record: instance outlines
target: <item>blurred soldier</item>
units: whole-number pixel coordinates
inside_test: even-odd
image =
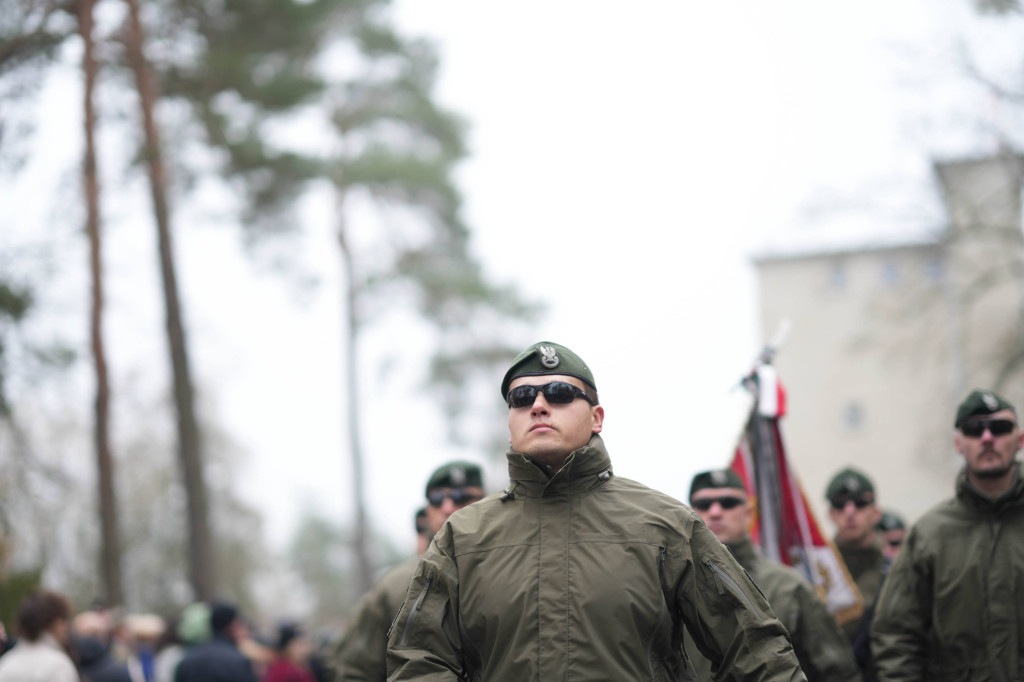
[[[730,469],[701,472],[691,480],[690,503],[713,533],[733,554],[764,594],[778,618],[790,633],[796,655],[809,682],[861,682],[861,674],[851,652],[849,642],[811,584],[795,569],[760,557],[749,535],[752,506],[740,477]],[[710,661],[703,657],[687,637],[686,648],[698,672],[710,679],[711,671]]]
[[[44,590],[37,590],[22,600],[17,616],[18,640],[16,646],[0,658],[0,682],[78,682],[80,676],[66,650],[70,640],[70,628],[71,608],[66,598],[59,594]]]
[[[846,468],[837,473],[827,485],[826,496],[830,504],[829,515],[837,529],[834,542],[863,599],[865,610],[873,605],[879,591],[885,571],[885,558],[880,549],[875,527],[881,517],[881,512],[876,502],[874,485],[866,475],[852,468]],[[861,625],[861,619],[855,619],[842,625],[850,641],[854,639]]]
[[[954,444],[966,463],[957,478],[955,497],[929,510],[913,525],[887,579],[877,609],[872,632],[872,642],[880,678],[889,681],[938,682],[960,680],[976,682],[1024,680],[1024,602],[1020,599],[1024,582],[1024,486],[1016,456],[1024,442],[1014,406],[992,391],[972,391],[960,405],[955,416]]]
[[[210,619],[211,639],[188,650],[175,671],[174,682],[257,682],[251,663],[239,649],[239,645],[248,635],[248,628],[235,606],[227,603],[217,603],[210,608]]]
[[[416,511],[415,520],[416,540],[417,544],[416,557],[420,556],[425,552],[434,533],[429,527],[426,508],[423,507]]]
[[[511,484],[503,494],[491,496],[450,517],[421,559],[401,610],[390,631],[388,650],[389,680],[456,681],[685,679],[691,671],[681,647],[684,624],[697,641],[698,648],[719,667],[722,680],[804,680],[787,634],[744,571],[692,510],[670,497],[612,474],[611,461],[600,436],[604,416],[592,372],[574,352],[544,341],[517,355],[500,386],[509,408],[510,449],[507,454]],[[636,377],[655,377],[671,359],[646,356],[640,351],[630,358]]]
[[[881,550],[886,560],[887,570],[892,564],[898,555],[906,536],[906,526],[901,517],[892,511],[883,511],[880,520],[876,525],[876,529],[880,535],[882,541]]]
[[[91,610],[79,614],[72,620],[72,635],[73,647],[77,653],[82,675],[90,682],[131,682],[132,678],[125,663],[115,660],[111,654],[110,649],[113,628],[109,615]]]
[[[416,513],[417,556],[397,565],[385,574],[361,600],[344,635],[337,646],[331,660],[337,681],[385,681],[387,676],[386,661],[387,631],[406,597],[406,592],[420,556],[426,549],[434,535],[454,512],[481,499],[485,495],[481,467],[468,462],[450,462],[436,469],[429,478],[426,487],[427,506]]]
[[[847,569],[862,596],[863,604],[863,615],[840,624],[850,643],[858,664],[868,681],[874,679],[874,668],[869,643],[869,629],[875,605],[887,568],[875,527],[881,517],[881,511],[876,501],[874,484],[866,475],[854,468],[845,468],[833,476],[826,489],[826,497],[830,503],[829,516],[837,529],[834,542]]]

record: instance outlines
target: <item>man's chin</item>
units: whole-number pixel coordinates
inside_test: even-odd
[[[1004,467],[999,467],[979,469],[973,472],[974,476],[979,479],[999,479],[1004,477],[1011,472],[1012,466],[1008,466]]]

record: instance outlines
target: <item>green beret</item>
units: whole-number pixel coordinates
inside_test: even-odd
[[[1014,406],[1002,397],[990,391],[984,391],[976,389],[969,394],[959,406],[956,414],[955,427],[959,428],[964,421],[972,416],[987,415],[1000,411],[1009,409],[1015,412]]]
[[[501,395],[504,400],[508,396],[510,383],[516,378],[523,376],[561,375],[573,376],[585,382],[596,391],[597,387],[591,370],[580,357],[566,347],[554,343],[543,341],[531,346],[516,356],[504,377],[501,386]]]
[[[905,529],[906,527],[902,519],[896,514],[890,511],[884,511],[876,525],[876,529],[883,532],[892,530]]]
[[[830,500],[835,497],[842,494],[856,494],[868,492],[874,494],[875,490],[871,480],[861,472],[851,468],[845,468],[839,472],[832,478],[828,484],[826,492],[826,499]]]
[[[473,487],[483,487],[483,480],[481,468],[475,464],[463,461],[454,461],[443,465],[432,473],[426,485],[426,491],[429,492],[432,488],[443,487],[450,488]]]
[[[699,491],[708,488],[734,488],[746,491],[743,481],[737,473],[731,469],[721,469],[702,472],[694,476],[691,485],[689,495],[692,500],[694,494]]]

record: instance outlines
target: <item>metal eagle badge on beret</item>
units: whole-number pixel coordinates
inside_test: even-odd
[[[994,412],[998,409],[999,403],[998,399],[990,393],[982,393],[981,396],[982,401],[983,401],[988,409]]]
[[[711,480],[715,487],[725,487],[728,482],[728,478],[724,471],[716,470],[711,472]]]
[[[555,348],[551,346],[542,345],[537,347],[541,355],[541,362],[547,369],[553,369],[559,365],[560,361]]]
[[[856,477],[851,475],[845,479],[845,488],[849,491],[854,493],[859,492],[861,487],[860,482]]]
[[[450,469],[449,474],[453,486],[464,486],[467,478],[467,476],[465,469],[458,467],[454,467]]]

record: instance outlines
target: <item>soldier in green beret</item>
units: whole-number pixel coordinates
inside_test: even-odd
[[[470,462],[454,461],[445,464],[434,470],[428,479],[425,492],[427,505],[416,513],[417,555],[395,566],[382,576],[362,598],[356,608],[344,634],[334,647],[329,663],[332,668],[334,682],[384,682],[387,677],[386,661],[387,631],[405,598],[407,588],[422,553],[426,551],[433,536],[453,513],[481,499],[484,495],[483,475],[480,466]]]
[[[883,587],[871,632],[873,650],[881,679],[938,682],[961,680],[976,682],[1024,680],[1024,607],[1020,598],[1024,581],[1024,485],[1016,455],[1024,445],[1024,432],[1019,428],[1015,406],[991,390],[974,390],[959,404],[954,423],[953,443],[965,462],[956,480],[956,495],[927,512],[913,525]]]
[[[853,656],[849,642],[811,584],[795,569],[760,556],[751,539],[749,531],[754,505],[748,498],[744,484],[734,470],[724,469],[699,473],[692,480],[689,496],[691,506],[715,535],[732,553],[765,595],[773,610],[790,634],[796,654],[809,682],[862,682],[861,673]],[[711,679],[711,664],[687,637],[686,648],[701,679]]]
[[[404,604],[390,631],[388,650],[389,680],[675,680],[692,679],[693,670],[683,650],[683,628],[692,635],[699,650],[714,663],[720,680],[804,680],[787,633],[744,570],[691,509],[668,496],[614,474],[602,437],[604,418],[593,373],[577,354],[558,344],[541,341],[517,356],[501,382],[501,395],[508,405],[510,486],[499,496],[491,496],[449,518],[419,563]]]
[[[874,603],[882,584],[886,568],[886,563],[875,528],[881,516],[881,510],[877,504],[873,482],[861,471],[851,468],[844,468],[830,479],[826,491],[826,498],[829,502],[829,516],[836,528],[834,543],[851,577],[855,583],[862,597],[864,610],[868,611]],[[851,642],[856,643],[859,632],[862,638],[866,638],[865,621],[858,617],[840,623]]]
[[[891,511],[883,511],[879,521],[876,525],[876,531],[881,535],[881,550],[886,560],[887,568],[891,566],[897,557],[902,546],[907,532],[905,523],[899,515]]]

